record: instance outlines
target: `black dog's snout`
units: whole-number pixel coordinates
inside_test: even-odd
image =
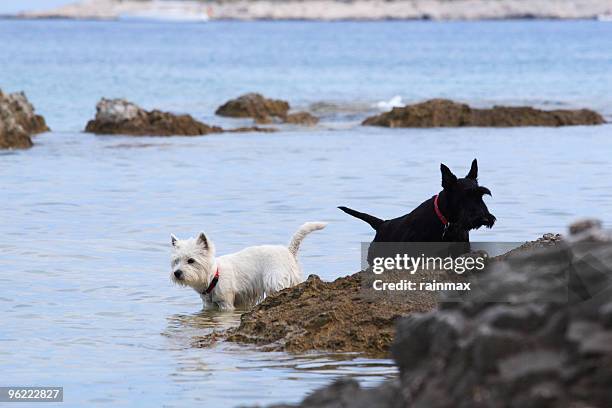
[[[182,278],[183,274],[184,273],[180,270],[176,270],[174,273],[174,276],[178,279]]]

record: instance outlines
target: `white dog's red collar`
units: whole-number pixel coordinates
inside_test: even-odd
[[[444,226],[447,226],[449,223],[445,216],[444,216],[439,208],[438,203],[438,199],[439,195],[436,195],[434,199],[434,209],[436,214]]]
[[[205,291],[204,294],[209,294],[213,291],[217,284],[219,279],[219,273],[220,267],[218,266],[215,274],[208,287]]]

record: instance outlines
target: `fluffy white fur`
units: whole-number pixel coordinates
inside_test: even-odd
[[[190,287],[200,294],[205,308],[219,308],[223,310],[231,310],[236,307],[243,308],[251,307],[264,298],[264,296],[298,284],[303,280],[302,271],[297,259],[297,254],[302,240],[311,232],[322,229],[328,224],[321,222],[309,222],[302,225],[294,235],[288,246],[276,245],[253,246],[232,254],[215,257],[215,245],[203,232],[196,238],[181,240],[172,235],[171,280],[177,284]],[[209,294],[205,293],[218,269],[219,279],[214,289]]]

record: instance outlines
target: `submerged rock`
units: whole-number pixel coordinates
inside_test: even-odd
[[[269,124],[275,121],[293,124],[312,126],[318,123],[318,118],[307,112],[303,112],[289,113],[290,106],[287,101],[267,98],[260,94],[256,93],[248,93],[227,102],[218,108],[215,113],[221,116],[240,118],[253,118],[257,124]]]
[[[32,135],[44,132],[49,130],[43,117],[35,114],[34,109],[23,92],[18,93],[4,94],[0,89],[0,149],[17,148],[30,148],[33,144],[31,138]]]
[[[515,107],[495,106],[489,109],[481,109],[473,108],[468,105],[444,99],[433,99],[425,102],[394,108],[391,111],[367,118],[361,124],[367,126],[427,128],[432,127],[507,127],[530,126],[547,126],[551,127],[581,125],[598,125],[606,122],[599,113],[587,109],[573,110],[556,110],[548,111],[527,107]]]
[[[225,128],[224,132],[233,133],[256,132],[269,133],[277,132],[278,128],[270,127],[248,126],[246,127],[242,127],[226,129]]]
[[[313,115],[307,112],[297,112],[289,114],[285,117],[285,123],[300,125],[308,126],[312,126],[316,125],[319,121],[319,119]]]
[[[502,258],[482,276],[476,277],[479,291],[472,291],[462,302],[442,303],[438,310],[408,316],[399,321],[392,352],[400,371],[400,377],[370,391],[350,382],[339,382],[314,393],[319,398],[317,404],[311,396],[296,406],[311,407],[364,406],[361,401],[370,401],[367,406],[375,408],[413,407],[612,407],[610,385],[612,378],[612,301],[612,241],[592,240],[587,237],[583,240],[570,239],[559,241],[554,245],[529,248]],[[591,220],[589,229],[598,229],[599,223]],[[584,223],[572,232],[582,235]],[[394,395],[391,399],[373,398],[381,395]]]

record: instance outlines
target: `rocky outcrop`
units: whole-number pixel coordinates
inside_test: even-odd
[[[362,124],[368,126],[420,128],[441,127],[507,127],[530,126],[548,126],[553,127],[579,125],[598,125],[606,122],[599,113],[587,109],[573,110],[556,110],[548,111],[527,107],[515,107],[495,106],[489,109],[481,109],[473,108],[468,105],[444,99],[433,99],[422,103],[393,108],[391,111],[367,118]]]
[[[392,354],[400,370],[400,378],[372,390],[361,389],[354,381],[344,380],[316,392],[297,406],[304,407],[337,407],[342,406],[380,408],[405,407],[562,407],[612,407],[610,385],[612,378],[612,243],[610,234],[601,230],[596,222],[587,221],[573,226],[569,231],[578,231],[579,236],[574,235],[552,247],[517,253],[502,260],[478,279],[478,291],[473,291],[463,302],[441,303],[439,310],[409,316],[399,321]]]
[[[220,127],[208,125],[198,121],[189,115],[178,115],[157,110],[147,111],[132,103],[123,99],[102,99],[96,106],[96,118],[88,122],[85,131],[98,134],[113,134],[159,136],[181,135],[186,136],[204,135],[214,133],[219,133],[223,131]]]
[[[135,104],[124,99],[108,99],[102,98],[96,107],[97,112],[95,119],[88,122],[84,131],[99,134],[118,134],[140,136],[170,136],[174,135],[185,136],[195,136],[227,132],[233,133],[246,132],[276,132],[277,128],[253,126],[225,129],[218,126],[212,126],[198,121],[188,114],[179,115],[158,110],[146,111]]]
[[[298,352],[326,350],[340,352],[359,352],[378,357],[387,357],[394,336],[396,320],[410,314],[435,310],[438,306],[438,292],[417,291],[407,294],[401,291],[394,293],[373,290],[373,280],[381,278],[368,269],[330,282],[322,281],[317,275],[310,275],[305,282],[268,297],[251,311],[242,315],[240,326],[221,332],[216,332],[198,339],[194,344],[199,347],[207,347],[218,340],[259,345],[264,350]],[[408,279],[414,282],[436,280],[449,282],[458,280],[458,275],[436,271],[429,274],[394,274],[385,278],[390,282]],[[529,242],[507,254],[494,258],[500,260],[514,253],[555,245],[561,242],[561,236],[553,234],[547,234],[538,240]]]
[[[247,93],[235,99],[230,100],[218,108],[215,113],[221,116],[240,118],[254,118],[256,122],[262,124],[271,123],[274,117],[279,118],[284,118],[287,114],[290,107],[288,102],[280,100],[266,98],[257,93]]]
[[[0,90],[0,149],[17,148],[28,148],[32,146],[31,136],[35,134],[41,133],[49,130],[43,117],[35,114],[34,108],[29,102],[24,93],[3,94]]]
[[[257,124],[266,124],[273,123],[274,121],[293,124],[312,126],[318,123],[318,119],[307,112],[303,112],[289,113],[290,106],[287,101],[267,98],[257,93],[248,93],[227,102],[218,108],[215,112],[217,115],[236,118],[253,118]]]
[[[371,355],[382,356],[386,355],[393,338],[395,321],[401,316],[414,312],[422,312],[430,310],[436,306],[435,296],[423,293],[416,295],[409,301],[388,297],[374,297],[371,292],[364,290],[369,274],[361,272],[356,274],[338,279],[333,282],[325,282],[315,275],[311,275],[306,281],[295,287],[286,289],[273,296],[268,297],[252,311],[242,315],[239,327],[220,333],[214,333],[197,341],[196,346],[205,347],[218,340],[255,344],[266,350],[283,350],[293,352],[299,352],[317,350],[331,350],[339,352],[351,352],[358,351]]]

